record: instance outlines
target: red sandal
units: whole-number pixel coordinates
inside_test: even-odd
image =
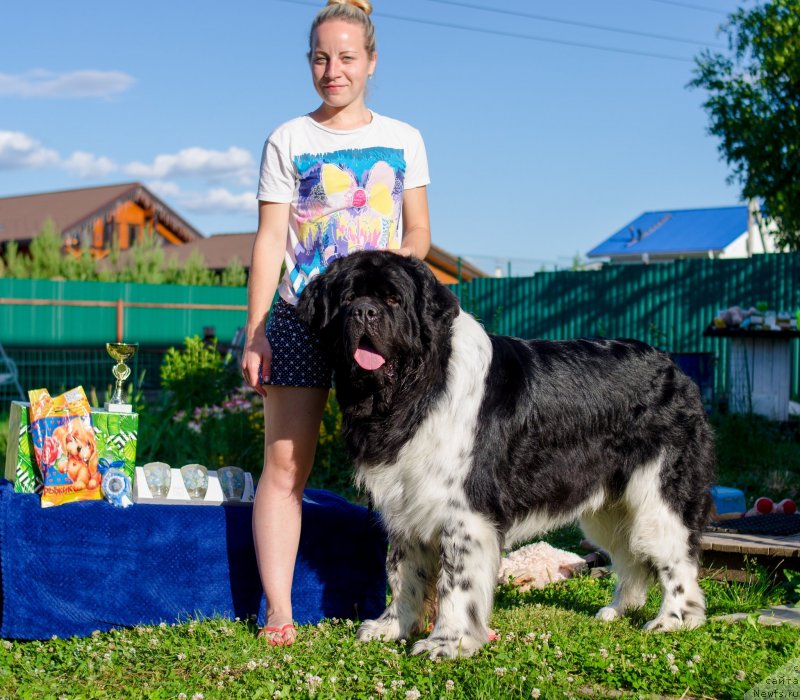
[[[279,627],[273,626],[266,626],[261,629],[256,637],[261,638],[265,638],[271,646],[290,646],[295,642],[296,636],[296,628],[291,622]]]

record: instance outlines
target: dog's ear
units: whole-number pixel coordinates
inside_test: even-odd
[[[460,310],[458,299],[446,286],[439,282],[425,262],[412,258],[405,258],[406,262],[416,267],[416,272],[412,276],[417,286],[417,312],[426,329],[434,325],[448,329]]]
[[[333,290],[335,273],[330,270],[314,278],[303,290],[296,308],[298,315],[308,326],[317,331],[323,330],[330,322],[338,307],[338,296],[334,299]]]

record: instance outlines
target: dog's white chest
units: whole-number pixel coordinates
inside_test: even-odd
[[[453,323],[452,350],[445,392],[411,438],[402,449],[394,463],[358,467],[356,480],[370,492],[376,506],[390,529],[414,535],[427,542],[444,522],[449,521],[454,502],[463,502],[463,485],[471,467],[476,425],[491,356],[491,343],[485,332],[471,316],[462,312]]]

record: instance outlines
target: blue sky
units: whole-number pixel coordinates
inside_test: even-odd
[[[408,122],[420,129],[427,144],[432,183],[429,188],[433,241],[491,271],[498,266],[517,275],[568,264],[646,210],[734,205],[740,201],[738,186],[725,183],[729,170],[719,159],[716,140],[708,134],[702,91],[688,90],[695,55],[706,45],[723,48],[719,27],[739,3],[732,0],[492,0],[373,0],[379,58],[367,103],[376,111]],[[264,140],[275,125],[317,107],[306,59],[308,26],[321,2],[271,0],[218,2],[195,0],[65,3],[32,1],[4,6],[0,50],[0,196],[141,180],[204,234],[255,230],[257,169]]]

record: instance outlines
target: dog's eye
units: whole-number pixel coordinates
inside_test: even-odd
[[[400,303],[400,299],[398,296],[394,295],[390,295],[386,297],[386,303],[390,306],[398,306]]]
[[[348,304],[352,302],[355,298],[355,294],[351,291],[344,295],[342,299],[342,303],[344,304]]]

